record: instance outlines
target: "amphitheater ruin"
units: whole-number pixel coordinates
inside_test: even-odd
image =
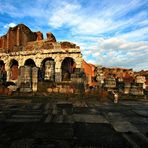
[[[0,80],[2,83],[6,82],[13,82],[23,90],[21,91],[37,91],[37,85],[38,81],[43,81],[58,82],[67,81],[65,82],[71,81],[71,78],[78,77],[83,67],[82,63],[84,62],[81,54],[80,47],[73,43],[65,41],[63,42],[57,42],[55,36],[50,32],[47,33],[47,39],[43,39],[43,34],[40,32],[32,32],[28,27],[23,24],[20,24],[12,28],[9,28],[8,32],[4,36],[0,37]]]

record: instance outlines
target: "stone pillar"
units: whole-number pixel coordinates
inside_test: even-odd
[[[5,68],[7,75],[6,81],[9,81],[10,79],[10,67],[7,65],[5,65]]]
[[[131,85],[130,83],[125,83],[124,88],[124,94],[129,94],[130,93]]]
[[[62,80],[61,75],[61,68],[55,68],[55,82],[61,82],[61,78]]]
[[[25,67],[24,66],[20,66],[19,71],[19,75],[18,80],[19,78],[18,83],[20,86],[22,82],[25,82],[25,76],[24,71],[25,73]]]
[[[76,58],[74,59],[76,63],[76,68],[80,68],[81,70],[82,66],[82,57],[80,58]]]
[[[31,67],[29,66],[25,66],[25,82],[29,82],[30,84],[31,80]]]
[[[38,68],[37,67],[33,67],[32,70],[32,91],[35,92],[37,91],[37,87],[38,79]]]
[[[60,59],[56,59],[55,70],[55,82],[61,82],[62,78],[61,73],[61,63]]]
[[[31,84],[31,67],[27,66],[22,66],[24,67],[20,67],[20,73],[19,77],[20,89],[21,92],[31,92],[32,91]]]
[[[45,62],[45,72],[44,79],[46,80],[50,80],[51,74],[51,65],[49,60]]]
[[[51,71],[51,75],[50,80],[53,81],[55,80],[55,62],[54,61],[50,61],[51,69],[50,67]]]
[[[44,79],[47,80],[49,80],[54,81],[55,73],[55,66],[54,61],[51,60],[50,62],[49,60],[45,62],[45,75]]]

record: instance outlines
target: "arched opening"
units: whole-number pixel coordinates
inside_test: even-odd
[[[4,70],[5,69],[5,65],[3,60],[0,60],[0,70]]]
[[[0,60],[0,83],[5,83],[6,81],[6,77],[5,64],[3,60]]]
[[[17,80],[18,78],[18,61],[17,61],[14,59],[10,61],[10,79],[13,80]]]
[[[31,59],[27,59],[25,62],[24,66],[25,64],[25,66],[36,67],[36,66],[35,62]]]
[[[42,78],[42,80],[46,80],[53,81],[55,80],[55,64],[54,59],[50,58],[47,58],[43,60],[41,64],[41,74],[40,74]]]
[[[71,77],[71,73],[72,74],[75,72],[76,64],[72,58],[68,57],[66,57],[63,61],[61,66],[62,74],[62,81],[70,81]]]

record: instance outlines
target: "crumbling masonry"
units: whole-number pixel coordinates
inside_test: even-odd
[[[40,81],[47,81],[56,82],[71,81],[71,78],[77,77],[77,73],[82,72],[82,61],[83,63],[82,55],[80,49],[76,44],[69,42],[57,42],[56,39],[52,33],[47,33],[47,40],[43,39],[43,34],[40,32],[32,32],[28,27],[23,24],[20,24],[15,27],[9,29],[6,35],[0,37],[0,77],[1,83],[10,82],[10,81],[16,83],[19,87],[21,91],[37,91],[37,83]]]

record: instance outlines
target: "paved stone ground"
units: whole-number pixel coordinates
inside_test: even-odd
[[[2,98],[0,101],[0,148],[46,148],[61,147],[65,148],[72,147],[90,147],[113,148],[148,148],[148,101],[144,100],[135,101],[123,100],[116,104],[112,103],[111,101],[103,103],[96,102],[94,103],[82,101],[77,101],[76,103],[72,103],[68,101],[51,101],[35,103],[28,99],[12,99]]]

